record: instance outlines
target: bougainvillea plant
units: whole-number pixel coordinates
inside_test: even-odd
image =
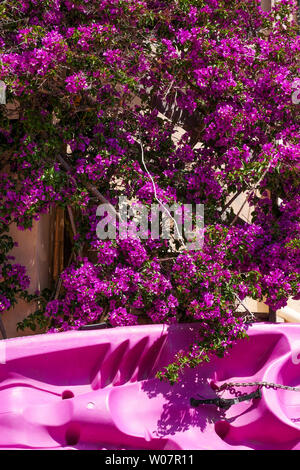
[[[0,4],[0,80],[6,84],[6,99],[14,108],[18,119],[10,119],[6,105],[0,105],[1,198],[0,209],[1,256],[0,311],[7,310],[21,291],[24,296],[29,282],[22,267],[12,264],[7,257],[12,242],[5,231],[13,221],[21,230],[30,228],[34,219],[58,204],[74,215],[76,230],[71,261],[60,276],[60,288],[44,302],[38,318],[44,317],[50,332],[76,329],[85,324],[108,320],[112,326],[133,325],[148,321],[156,323],[197,322],[200,330],[189,350],[178,352],[173,363],[157,375],[174,383],[186,366],[193,367],[215,354],[222,356],[237,339],[246,336],[246,323],[237,310],[238,303],[248,296],[258,300],[263,298],[274,311],[285,305],[289,297],[299,298],[299,143],[297,105],[292,97],[299,74],[299,39],[296,22],[296,0],[278,0],[270,12],[263,11],[258,0],[5,0]],[[118,212],[119,195],[149,207],[159,199],[164,204],[205,204],[205,235],[202,249],[187,252],[177,239],[173,244],[163,239],[97,239],[97,206],[108,201]],[[230,205],[242,193],[253,210],[251,223],[244,223]],[[32,317],[22,327],[35,322]]]

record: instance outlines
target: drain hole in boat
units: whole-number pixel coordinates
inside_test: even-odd
[[[78,444],[80,437],[80,433],[78,429],[76,428],[70,427],[72,428],[67,429],[65,436],[66,444],[69,445],[74,445]]]
[[[230,424],[226,421],[219,421],[215,423],[215,431],[218,436],[222,439],[224,439],[227,435],[230,429]]]
[[[62,398],[63,400],[73,398],[74,396],[73,392],[69,390],[65,390],[62,394]]]

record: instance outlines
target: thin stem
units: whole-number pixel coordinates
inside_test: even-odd
[[[251,312],[243,302],[235,292],[233,293],[234,295],[237,299],[240,305],[242,305],[244,308],[248,313],[251,319],[252,320],[256,319],[255,318],[254,314]]]
[[[114,206],[102,195],[96,187],[89,182],[85,182],[87,183],[83,183],[88,190],[96,197],[98,201],[102,202],[104,204],[108,204],[110,207],[112,211],[118,218],[119,219],[121,219],[120,215],[116,210]],[[61,155],[57,155],[57,158],[65,169],[67,171],[70,173],[70,176],[76,185],[76,181],[73,175],[73,169],[65,160]]]
[[[56,288],[53,296],[51,300],[57,300],[59,296],[62,284],[62,282],[61,273],[57,282]],[[69,267],[72,261],[74,254],[73,250],[69,258],[68,263],[66,267]]]
[[[234,196],[228,201],[224,207],[220,215],[221,217],[223,214],[227,209],[234,201],[243,191],[241,188],[240,190],[236,192]]]
[[[154,194],[154,196],[156,200],[163,209],[164,211],[168,216],[174,223],[178,237],[182,245],[185,249],[187,249],[182,236],[180,233],[179,228],[177,222],[174,218],[170,213],[170,212],[164,205],[158,197],[155,182],[152,176],[147,167],[146,162],[145,164],[144,150],[141,138],[141,134],[140,136],[139,142],[141,149],[141,153],[142,161],[144,168],[150,179],[153,188]]]
[[[247,197],[240,208],[238,212],[231,223],[230,222],[230,226],[233,226],[237,220],[243,208],[253,194],[256,190],[261,182],[262,181],[269,170],[270,166],[270,162],[259,180],[255,185],[248,195]]]
[[[3,339],[7,339],[7,334],[4,326],[3,321],[1,317],[1,314],[0,317],[0,329]]]
[[[76,226],[73,212],[72,207],[68,205],[67,208],[70,221],[73,233],[74,238],[77,234]],[[80,247],[79,251],[79,255],[81,258],[82,254],[82,247]]]
[[[67,207],[68,213],[70,220],[71,225],[74,237],[75,236],[77,235],[77,233],[74,217],[73,212],[71,206],[68,205]]]

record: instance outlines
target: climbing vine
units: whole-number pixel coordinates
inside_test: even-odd
[[[10,263],[8,257],[13,242],[7,235],[7,229],[13,221],[21,230],[30,228],[34,220],[57,205],[73,210],[75,229],[72,256],[52,294],[37,293],[41,308],[20,326],[48,325],[50,332],[76,329],[85,324],[108,320],[112,326],[134,325],[145,321],[157,323],[198,322],[199,334],[189,350],[179,352],[174,363],[159,374],[174,383],[185,366],[194,367],[214,354],[223,355],[236,340],[246,335],[246,323],[236,307],[247,295],[258,300],[265,298],[268,305],[275,310],[285,305],[289,297],[299,298],[299,144],[297,106],[291,99],[299,73],[297,61],[299,53],[296,19],[296,1],[278,0],[270,12],[262,11],[259,0],[87,0],[6,0],[0,4],[0,80],[6,84],[6,99],[14,108],[17,118],[11,119],[7,105],[0,105],[0,249],[0,312],[9,309],[21,292],[25,297],[29,282],[23,267]],[[118,238],[99,240],[96,233],[98,205],[109,202],[117,213],[119,195],[150,208],[157,198],[164,204],[203,204],[206,211],[203,249],[187,252],[179,240]],[[246,223],[232,210],[231,203],[243,194],[253,210],[251,223]]]

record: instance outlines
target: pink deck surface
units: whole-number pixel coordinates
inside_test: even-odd
[[[162,325],[144,326],[32,336],[0,341],[0,448],[29,449],[157,449],[173,450],[182,449],[300,449],[300,393],[284,390],[262,389],[262,399],[242,402],[234,405],[227,410],[220,409],[213,405],[201,405],[197,408],[190,407],[190,398],[199,395],[209,398],[217,397],[211,383],[269,381],[292,386],[300,386],[300,324],[257,324],[249,329],[249,340],[240,341],[225,359],[215,359],[210,363],[188,371],[180,383],[173,386],[155,379],[155,372],[169,363],[178,349],[188,345],[192,338],[195,325],[166,326]],[[254,391],[255,386],[238,389],[243,393]],[[227,391],[222,393],[223,398],[233,398]]]

